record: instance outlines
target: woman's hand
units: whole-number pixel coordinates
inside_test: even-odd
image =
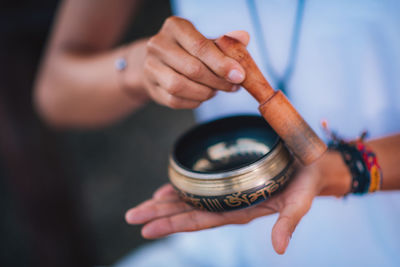
[[[130,209],[126,214],[126,221],[131,224],[144,224],[142,231],[143,237],[151,239],[158,238],[174,233],[181,232],[195,231],[230,224],[245,224],[256,218],[278,212],[280,215],[273,228],[271,237],[273,246],[277,253],[283,254],[297,225],[310,208],[314,197],[318,195],[332,195],[341,196],[350,191],[350,175],[338,152],[328,152],[315,163],[306,167],[301,167],[283,192],[257,205],[244,209],[228,212],[217,213],[197,210],[183,202],[171,185],[165,185],[155,192],[152,199],[148,200],[134,208]]]
[[[184,19],[177,17],[170,17],[165,22],[159,33],[148,40],[146,46],[146,53],[143,65],[142,82],[151,98],[160,104],[176,109],[190,109],[198,107],[202,102],[209,99],[215,95],[218,89],[229,92],[239,90],[239,84],[245,79],[245,72],[239,63],[223,54],[217,47],[212,40],[208,39],[198,32],[190,22]],[[249,38],[248,34],[243,31],[238,31],[227,34],[247,45]],[[134,87],[129,85],[129,71],[124,79],[127,81],[127,88]]]

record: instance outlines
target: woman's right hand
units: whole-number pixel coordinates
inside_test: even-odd
[[[245,72],[241,65],[233,59],[224,55],[215,44],[212,40],[208,39],[198,32],[194,26],[188,20],[174,16],[167,19],[159,32],[147,41],[146,48],[146,53],[143,64],[142,83],[151,98],[160,104],[176,109],[192,109],[198,107],[202,102],[207,100],[214,96],[218,90],[229,92],[233,92],[239,90],[239,84],[245,79]],[[247,45],[249,38],[247,32],[241,31],[236,31],[227,34]]]

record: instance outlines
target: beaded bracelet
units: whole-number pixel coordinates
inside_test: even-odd
[[[364,131],[356,141],[348,142],[338,137],[338,135],[328,129],[326,121],[323,121],[322,125],[325,131],[330,138],[328,145],[328,148],[339,151],[340,152],[345,163],[348,167],[352,177],[351,188],[350,193],[358,194],[360,195],[377,191],[381,188],[382,178],[382,173],[375,154],[363,142],[368,133]]]
[[[361,152],[364,162],[368,170],[369,174],[370,181],[369,185],[368,192],[374,192],[380,189],[381,188],[382,180],[382,171],[377,159],[377,158],[374,152],[368,148],[367,147],[362,141],[357,141],[355,145],[356,145],[357,149]]]

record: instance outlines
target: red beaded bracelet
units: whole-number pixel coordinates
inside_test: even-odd
[[[360,152],[362,156],[370,175],[370,184],[368,190],[368,192],[374,192],[380,189],[381,188],[382,180],[382,172],[375,153],[370,149],[363,143],[363,140],[357,140],[356,142],[356,146],[357,148]]]
[[[363,132],[359,138],[355,141],[346,141],[338,136],[337,134],[329,130],[328,126],[326,121],[322,121],[322,126],[327,136],[329,137],[330,141],[328,145],[331,149],[335,149],[341,153],[344,161],[348,167],[352,176],[352,182],[351,193],[360,194],[371,193],[380,190],[382,182],[382,172],[375,153],[371,149],[367,147],[363,140],[367,137],[367,132]]]

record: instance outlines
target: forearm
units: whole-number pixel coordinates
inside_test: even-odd
[[[400,190],[400,140],[400,134],[389,136],[371,140],[366,142],[366,145],[371,148],[376,155],[380,166],[381,166],[383,177],[381,190]],[[322,177],[322,181],[325,185],[319,195],[331,195],[342,196],[348,193],[351,188],[351,175],[348,168],[345,164],[339,152],[335,151],[328,151],[322,158],[315,163]]]
[[[48,42],[46,52],[41,64],[35,83],[34,101],[38,111],[44,120],[54,126],[63,127],[92,127],[108,124],[132,111],[144,102],[143,90],[135,80],[130,96],[122,90],[118,73],[114,67],[114,60],[120,56],[121,50],[112,48],[118,43],[130,22],[139,8],[140,0],[116,0],[112,1],[104,0],[89,1],[71,0],[63,0],[60,4]],[[137,66],[143,57],[140,43],[136,43],[137,47],[132,52],[134,62],[129,65]]]
[[[400,190],[400,134],[394,135],[369,141],[367,144],[375,153],[377,157],[379,165],[381,166],[383,177],[381,190]]]
[[[125,89],[125,76],[115,69],[114,63],[117,58],[126,54],[127,47],[111,50],[104,53],[87,54],[67,51],[63,52],[51,51],[46,58],[44,62],[35,86],[35,100],[37,107],[43,118],[52,125],[64,127],[92,127],[107,124],[116,120],[133,111],[145,103],[148,97],[140,81],[140,65],[143,61],[145,46],[144,41],[139,41],[129,46],[129,56],[131,61],[129,66],[131,75],[129,95]]]

